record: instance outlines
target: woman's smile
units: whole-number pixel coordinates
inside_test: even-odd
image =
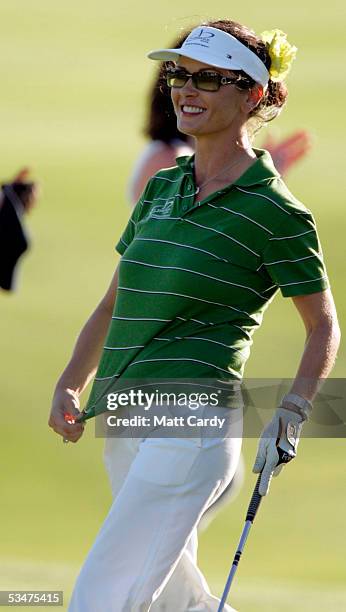
[[[180,107],[183,114],[188,116],[189,115],[194,115],[204,113],[206,109],[199,106],[184,104]]]

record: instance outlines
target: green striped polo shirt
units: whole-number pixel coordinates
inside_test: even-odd
[[[258,160],[236,181],[195,204],[194,156],[177,158],[177,167],[160,170],[148,183],[116,247],[121,256],[118,290],[113,314],[100,363],[86,410],[90,415],[103,411],[105,396],[116,389],[116,384],[122,377],[141,379],[195,379],[206,378],[227,381],[242,378],[245,363],[249,355],[253,332],[260,326],[264,312],[278,290],[286,297],[308,294],[324,290],[329,287],[313,214],[290,193],[275,168],[268,151],[254,149]]]

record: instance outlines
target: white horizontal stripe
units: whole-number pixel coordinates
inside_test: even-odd
[[[156,214],[152,215],[150,215],[150,219],[153,218],[154,218],[161,221],[170,220],[181,220],[181,217],[161,217],[160,215]]]
[[[185,218],[180,218],[184,221],[205,229],[209,230],[224,236],[229,239],[235,242],[244,248],[258,257],[260,255],[245,245],[234,238],[212,227],[202,225],[192,221],[191,220],[184,217]]]
[[[126,247],[130,246],[122,239],[124,238],[120,238],[120,240]]]
[[[136,228],[136,223],[135,222],[131,217],[130,220],[135,226]]]
[[[114,374],[114,375],[106,377],[95,377],[95,379],[94,380],[98,382],[101,381],[108,380],[112,379],[116,377],[119,377],[119,374]]]
[[[181,317],[176,317],[176,319],[179,319],[186,322],[191,321],[197,322],[197,323],[208,326],[212,326],[219,325],[219,323],[201,321],[193,318],[188,319]],[[237,325],[233,323],[226,322],[227,325],[229,325],[238,329],[250,340],[251,340],[251,335],[245,330],[242,327]],[[224,322],[223,321],[222,325],[226,324]],[[276,285],[272,286],[276,288]]]
[[[203,364],[214,368],[227,373],[230,374],[230,371],[210,363],[190,358],[164,358],[160,359],[149,359],[141,360],[134,362],[132,362],[129,366],[129,367],[142,363],[148,362],[167,361],[190,361]]]
[[[207,205],[213,208],[218,209],[222,209],[232,214],[240,216],[251,222],[270,234],[273,235],[273,232],[259,223],[257,222],[253,219],[242,213],[237,212],[227,208],[223,206],[216,206],[212,204],[208,203]]]
[[[185,379],[181,380],[183,381],[174,380],[174,386],[180,385],[184,387],[187,386],[191,386],[201,388],[207,388],[216,389],[222,391],[219,387],[225,384],[228,385],[227,381],[217,380],[215,381],[220,383],[218,386],[209,384],[207,385],[205,381],[209,379],[203,379],[203,382],[190,382]],[[227,386],[222,390],[229,391],[236,391],[240,392],[241,388],[240,384],[236,386],[236,380],[234,379],[231,387]],[[168,380],[167,382],[160,379],[159,383],[155,382],[161,387],[164,385],[172,385],[172,382]],[[147,387],[147,386],[152,388],[153,382],[146,383],[148,384],[142,383],[141,388]],[[121,391],[125,391],[133,389],[133,386],[125,387],[121,386]],[[238,378],[237,381],[239,383]]]
[[[235,187],[238,191],[240,191],[249,195],[252,195],[256,197],[260,197],[265,199],[271,202],[276,206],[279,208],[288,215],[291,216],[291,213],[278,204],[276,201],[266,195],[255,192],[248,191],[239,187],[236,184]]]
[[[175,340],[197,340],[209,342],[217,344],[229,349],[239,352],[239,349],[236,348],[221,342],[217,341],[207,338],[192,336],[184,336],[182,337],[178,336],[174,336],[176,337],[168,338],[160,338],[154,337],[153,340],[162,340],[170,342],[170,341]]]
[[[180,182],[184,176],[192,176],[192,173],[190,172],[184,172],[183,176],[179,178],[174,180],[156,175],[152,176],[151,179],[164,180],[173,183]]]
[[[204,322],[193,318],[187,319],[179,316],[175,318],[186,322],[191,321],[193,321],[203,325],[209,325],[211,326],[215,324],[211,322]]]
[[[186,336],[185,335],[184,339],[193,340],[197,340],[209,342],[217,344],[229,349],[233,350],[237,352],[240,352],[238,348],[231,346],[233,345],[228,345],[219,341],[216,341],[208,338],[198,337],[192,336],[194,337]]]
[[[151,177],[152,179],[168,181],[169,182],[174,183],[178,182],[182,180],[182,178],[177,179],[173,180],[168,178],[155,175],[156,176]]]
[[[232,306],[212,301],[210,301],[192,296],[171,292],[157,291],[153,291],[138,289],[129,288],[120,286],[119,285],[118,290],[123,290],[138,293],[156,294],[161,295],[169,295],[186,298],[205,303],[216,305],[236,311],[246,315],[251,318],[250,314],[242,310]]]
[[[134,264],[141,265],[145,267],[149,267],[161,269],[183,271],[210,279],[219,282],[229,285],[235,286],[244,289],[248,290],[254,293],[259,297],[266,300],[264,296],[255,290],[250,287],[215,277],[196,271],[179,267],[169,266],[161,266],[124,258],[123,257],[122,261]]]
[[[218,260],[228,263],[230,263],[230,261],[224,258],[222,258],[218,256],[213,253],[201,248],[190,246],[192,245],[183,244],[172,241],[164,240],[161,239],[147,238],[138,237],[134,239],[137,240],[144,241],[157,242],[164,243],[182,247],[197,251],[202,252],[213,257]]]
[[[309,282],[313,282],[318,280],[327,279],[327,275],[323,275],[323,276],[308,280],[293,282],[288,283],[284,284],[280,284],[279,287],[283,287],[291,285],[302,284],[308,283]]]
[[[173,320],[171,319],[151,318],[143,318],[139,317],[139,318],[130,317],[112,316],[112,319],[121,320],[141,321],[152,321],[165,322],[169,322]]]
[[[312,229],[295,235],[289,236],[277,237],[271,238],[267,241],[281,240],[294,238],[302,236],[315,231],[316,230]]]
[[[315,257],[315,255],[312,255],[308,256],[292,260],[287,259],[274,261],[272,262],[264,262],[258,267],[256,271],[257,271],[263,266],[273,265],[283,263],[293,263]]]
[[[131,349],[144,348],[145,345],[134,345],[136,346],[118,347],[114,347],[104,346],[104,349],[107,350],[117,351],[120,350],[126,350]]]

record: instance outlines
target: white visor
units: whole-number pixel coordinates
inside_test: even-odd
[[[155,60],[168,61],[176,61],[182,56],[199,61],[214,67],[232,70],[242,70],[256,82],[260,84],[264,87],[268,84],[269,78],[269,73],[266,67],[259,57],[233,36],[223,31],[213,27],[196,27],[189,35],[180,48],[176,49],[163,49],[152,51],[148,54],[148,58]]]

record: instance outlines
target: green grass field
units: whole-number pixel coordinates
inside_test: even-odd
[[[200,18],[227,16],[252,26],[258,32],[280,26],[300,49],[289,80],[290,94],[288,107],[269,130],[276,138],[299,128],[309,129],[315,142],[310,156],[288,175],[288,186],[315,214],[341,323],[345,320],[346,301],[344,286],[344,196],[340,191],[343,172],[343,142],[339,135],[344,116],[344,5],[334,0],[319,11],[314,2],[260,3],[245,2],[232,12],[225,0],[219,1],[210,13],[210,3],[193,1],[158,4],[150,0],[144,5],[130,1],[119,6],[113,0],[90,1],[2,0],[0,9],[1,177],[8,178],[23,165],[30,165],[43,188],[40,202],[28,222],[34,246],[21,267],[18,292],[13,295],[0,294],[2,356],[1,373],[1,481],[0,589],[63,589],[67,603],[76,574],[108,509],[111,497],[102,462],[102,441],[94,439],[91,423],[80,444],[65,446],[46,426],[53,386],[68,357],[80,327],[105,291],[118,259],[113,249],[129,215],[125,186],[131,166],[144,141],[141,135],[147,89],[155,67],[144,57],[147,50],[167,44],[179,28],[198,22]],[[230,601],[242,612],[339,612],[346,610],[345,561],[345,440],[302,440],[298,459],[273,483],[270,496],[264,501],[239,569]],[[290,301],[277,296],[257,334],[245,375],[256,377],[293,377],[304,345],[304,328]],[[250,472],[257,441],[245,440],[246,482],[236,502],[223,511],[200,540],[200,563],[214,592],[221,593],[243,524],[244,515],[255,477]],[[332,375],[341,378],[345,373],[346,356],[342,348]]]

